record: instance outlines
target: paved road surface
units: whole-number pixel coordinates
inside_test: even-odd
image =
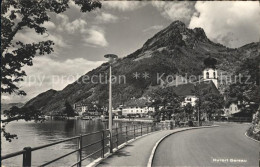
[[[215,128],[197,129],[174,134],[165,139],[159,146],[156,151],[153,163],[153,166],[259,166],[259,144],[256,142],[247,138],[244,134],[249,125],[245,124],[227,123],[221,123],[219,127]],[[231,162],[231,159],[242,160],[247,162]]]
[[[179,131],[182,129],[188,129],[186,128],[177,128],[179,129],[169,130],[159,131],[141,138],[131,143],[126,145],[127,146],[123,148],[118,151],[113,155],[109,157],[99,164],[98,166],[142,166],[146,167],[153,148],[157,142],[158,141],[164,136],[173,132]]]

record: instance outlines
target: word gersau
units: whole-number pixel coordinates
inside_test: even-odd
[[[226,158],[213,158],[212,161],[215,162],[224,162],[239,163],[245,163],[248,161],[246,159],[242,159],[228,158],[230,159]]]

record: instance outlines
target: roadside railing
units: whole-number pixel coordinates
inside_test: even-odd
[[[77,141],[77,149],[51,160],[47,160],[42,164],[36,166],[46,166],[71,155],[72,154],[77,153],[77,161],[72,164],[71,166],[81,167],[83,161],[91,157],[100,153],[100,158],[104,158],[106,153],[110,153],[113,149],[117,149],[122,144],[127,143],[131,140],[149,133],[160,130],[164,130],[176,128],[172,123],[168,122],[162,123],[156,123],[136,124],[128,126],[124,126],[113,128],[112,132],[113,136],[111,138],[110,132],[108,129],[81,135],[66,139],[36,147],[25,147],[23,150],[5,155],[1,156],[1,162],[3,165],[2,161],[19,156],[23,155],[22,162],[22,166],[27,167],[32,166],[32,156],[33,152],[52,146],[63,143],[75,140]],[[85,145],[83,145],[83,140],[84,142],[88,141],[86,137],[96,135],[98,140],[92,142]],[[100,144],[95,151],[91,152],[92,151],[89,147]],[[203,122],[201,126],[209,125],[213,125],[213,122]],[[89,148],[87,155],[83,157],[82,151],[87,149]],[[197,122],[194,122],[194,126],[196,126]],[[186,126],[188,125],[183,125]]]
[[[108,129],[77,136],[59,141],[44,145],[36,147],[25,147],[23,150],[5,155],[1,156],[1,162],[3,165],[2,161],[19,156],[23,156],[22,162],[22,166],[27,167],[32,166],[32,156],[33,152],[52,146],[70,141],[77,140],[77,149],[51,160],[48,160],[44,163],[38,166],[46,166],[51,164],[61,159],[65,158],[74,153],[77,153],[77,161],[70,166],[76,166],[81,167],[83,161],[91,157],[96,154],[100,153],[100,158],[104,158],[106,153],[108,153],[115,148],[117,149],[120,144],[126,143],[130,140],[135,138],[139,136],[142,136],[151,132],[161,130],[160,125],[156,124],[139,124],[135,125],[118,127],[114,128],[112,132],[113,136],[111,138],[110,132]],[[100,139],[86,145],[82,145],[84,140],[87,136],[91,136],[93,135],[99,135]],[[96,150],[83,157],[82,150],[87,149],[92,146],[100,143],[100,147]]]

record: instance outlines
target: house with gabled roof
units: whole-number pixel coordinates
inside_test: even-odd
[[[119,111],[122,111],[122,115],[126,116],[131,115],[136,115],[141,116],[141,117],[146,115],[150,112],[155,112],[155,108],[148,105],[149,100],[147,98],[141,97],[143,98],[137,98],[139,99],[133,98],[127,102],[126,102],[124,106],[122,106],[117,109],[113,110],[114,114],[115,113]]]

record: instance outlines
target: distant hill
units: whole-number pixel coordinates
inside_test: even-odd
[[[254,58],[258,56],[259,43],[251,43],[239,48],[232,49],[217,43],[215,43],[208,39],[203,29],[201,28],[188,29],[185,24],[179,21],[175,21],[167,27],[156,34],[151,38],[146,41],[142,47],[133,53],[125,57],[118,60],[113,66],[113,76],[125,75],[126,79],[126,83],[124,84],[115,83],[113,86],[113,103],[115,106],[128,101],[133,97],[138,98],[146,95],[158,87],[169,83],[157,83],[157,74],[173,75],[177,74],[182,76],[201,75],[203,68],[204,68],[203,61],[208,56],[214,57],[218,62],[217,67],[220,72],[224,72],[226,74],[232,74],[243,62],[247,58]],[[108,84],[91,83],[89,79],[87,83],[83,83],[84,76],[82,76],[75,82],[66,86],[63,90],[59,91],[50,90],[39,95],[28,102],[24,106],[33,106],[47,113],[56,112],[62,109],[66,100],[67,100],[72,104],[76,103],[97,101],[102,105],[106,105],[108,97]],[[105,63],[84,75],[90,76],[99,75],[105,76],[108,72],[108,63]],[[138,79],[135,79],[132,75],[137,72],[140,74]],[[150,75],[146,80],[142,75],[146,72]]]
[[[25,104],[23,103],[1,103],[1,114],[3,114],[3,111],[8,110],[13,106],[21,107]]]
[[[31,106],[35,106],[38,109],[42,109],[42,107],[47,105],[48,101],[52,98],[56,96],[54,95],[58,92],[55,90],[51,89],[38,95],[34,98],[33,98],[27,102],[24,106],[25,107]]]

